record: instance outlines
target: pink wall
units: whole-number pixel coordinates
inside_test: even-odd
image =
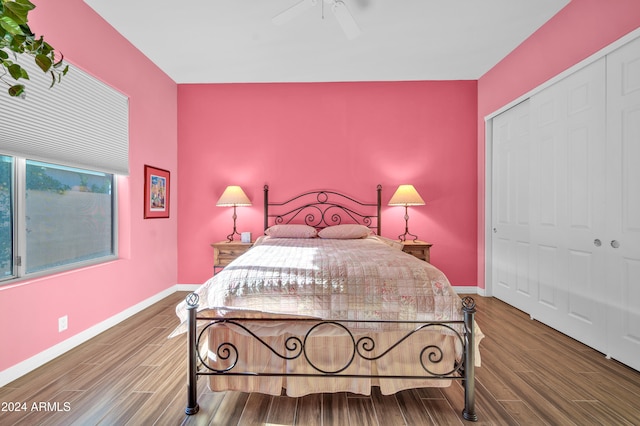
[[[636,28],[640,27],[640,0],[573,0],[566,7],[503,60],[478,80],[478,233],[478,283],[484,288],[485,259],[484,254],[485,237],[484,233],[485,215],[485,128],[484,117],[533,89],[558,74],[595,53]]]
[[[255,205],[239,209],[239,228],[258,234],[262,231],[262,185],[269,182],[274,200],[308,188],[343,189],[358,197],[374,199],[376,183],[384,185],[383,202],[387,202],[398,183],[414,183],[428,205],[411,209],[411,230],[434,244],[431,260],[449,275],[453,285],[484,285],[484,117],[640,25],[640,3],[636,0],[576,0],[477,82],[436,82],[228,85],[176,85],[80,0],[59,0],[55,2],[39,1],[29,24],[63,52],[68,60],[130,96],[130,177],[119,178],[119,247],[121,260],[53,276],[0,287],[0,343],[12,350],[0,350],[0,370],[6,369],[178,283],[199,283],[211,276],[211,242],[223,239],[231,227],[231,209],[215,207],[215,201],[227,184],[241,184]],[[171,219],[142,220],[143,167],[146,163],[172,171]],[[383,212],[383,235],[393,237],[403,231],[402,208],[384,207]],[[69,331],[57,333],[57,317],[69,314]],[[96,45],[104,46],[107,52],[96,53]],[[99,298],[99,303],[84,303],[89,298]]]
[[[254,237],[262,233],[263,185],[269,183],[271,200],[280,201],[307,189],[338,189],[365,200],[375,201],[375,186],[383,184],[383,236],[395,237],[404,231],[403,208],[385,206],[398,184],[413,183],[428,204],[410,209],[410,230],[433,244],[432,262],[446,273],[454,285],[476,286],[476,206],[477,198],[476,125],[476,81],[439,82],[189,85],[180,85],[178,91],[179,167],[180,171],[179,276],[179,283],[201,283],[212,275],[212,242],[223,240],[232,228],[231,209],[214,206],[227,184],[241,185],[253,203],[252,207],[238,208],[238,230],[253,232]]]
[[[71,63],[94,75],[128,96],[130,100],[130,176],[119,178],[119,238],[120,260],[53,276],[0,286],[0,371],[27,359],[117,314],[130,307],[175,285],[177,281],[177,209],[172,210],[170,219],[143,220],[143,165],[150,164],[172,171],[173,186],[177,189],[177,85],[125,40],[81,0],[58,0],[54,1],[36,1],[37,7],[30,16],[30,25],[36,33],[43,34],[50,43],[60,50]],[[58,318],[68,314],[69,330],[58,334]],[[177,205],[177,191],[172,196],[172,206]]]

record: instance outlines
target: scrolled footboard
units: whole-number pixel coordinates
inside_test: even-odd
[[[188,364],[187,406],[184,412],[189,415],[197,413],[199,409],[197,401],[197,377],[205,375],[302,377],[328,377],[394,379],[453,379],[462,380],[465,391],[465,406],[462,413],[464,420],[477,421],[475,410],[474,327],[475,301],[470,297],[465,297],[462,301],[464,321],[443,321],[429,322],[407,321],[330,320],[308,319],[274,318],[249,319],[243,318],[199,318],[196,313],[200,298],[194,293],[190,293],[186,299],[188,314],[187,322]],[[437,372],[430,367],[443,361],[443,349],[435,345],[426,345],[420,352],[420,364],[424,372],[414,375],[383,375],[349,374],[342,373],[357,359],[368,361],[380,360],[414,334],[432,328],[436,328],[454,336],[463,348],[462,354],[449,371]],[[226,361],[223,369],[210,364],[207,357],[202,355],[199,349],[208,329],[217,324],[231,325],[240,329],[260,343],[280,359],[287,360],[303,359],[313,372],[309,373],[274,373],[233,371],[238,364],[239,351],[232,342],[220,342],[214,350],[217,359]],[[337,327],[353,343],[344,365],[329,370],[316,365],[307,351],[307,339],[321,327]],[[377,343],[368,335],[357,337],[345,324],[349,323],[394,323],[411,324],[413,328],[409,330],[398,340],[378,353],[374,354]],[[252,331],[248,324],[266,321],[305,323],[309,325],[304,335],[287,337],[284,341],[283,347],[274,347]],[[197,325],[198,321],[206,322],[199,331]]]

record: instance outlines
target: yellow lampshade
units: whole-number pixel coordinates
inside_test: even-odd
[[[400,185],[394,194],[389,202],[389,206],[414,206],[425,205],[425,203],[413,185],[407,185]]]
[[[217,202],[216,206],[224,207],[239,206],[252,206],[251,202],[246,195],[240,186],[228,186],[223,193]]]

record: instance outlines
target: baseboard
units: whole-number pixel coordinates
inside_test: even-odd
[[[485,290],[481,289],[477,288],[479,287],[473,286],[452,286],[452,287],[457,294],[478,294],[482,295],[481,292]]]
[[[40,353],[5,370],[0,373],[0,387],[4,386],[13,381],[85,342],[112,327],[179,290],[181,286],[177,285],[165,290],[89,328],[71,337]]]
[[[199,288],[203,284],[178,284],[175,286],[176,290],[177,291],[190,291],[190,292],[194,291]]]

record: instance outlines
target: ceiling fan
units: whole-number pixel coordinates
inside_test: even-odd
[[[343,0],[302,0],[272,18],[272,22],[277,25],[282,25],[292,20],[306,11],[317,5],[318,1],[327,3],[346,36],[350,41],[356,38],[362,33],[353,16],[350,12]]]

